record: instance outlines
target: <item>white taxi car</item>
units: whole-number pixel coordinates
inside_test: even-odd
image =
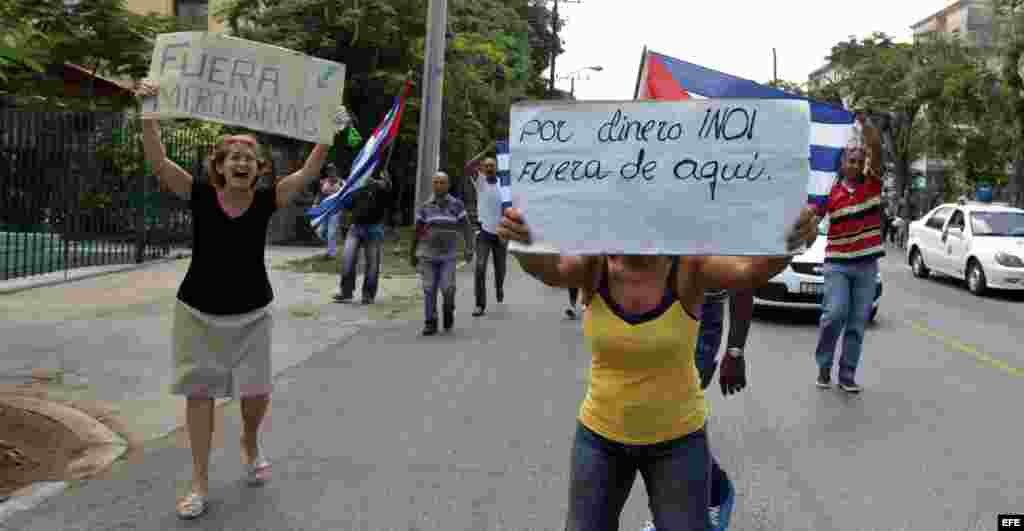
[[[824,286],[823,270],[828,229],[828,217],[819,222],[818,231],[819,236],[807,251],[793,258],[791,263],[785,270],[774,277],[765,285],[755,290],[754,295],[755,306],[818,310],[822,309]],[[871,323],[876,319],[882,292],[882,277],[880,272],[877,277],[877,284],[870,317]]]
[[[908,244],[908,262],[916,278],[926,278],[933,272],[965,280],[970,291],[979,296],[989,288],[1013,290],[1024,290],[1024,210],[1002,204],[961,202],[940,205],[909,225]]]

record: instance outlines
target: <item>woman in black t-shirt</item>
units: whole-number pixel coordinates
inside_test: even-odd
[[[275,210],[286,206],[320,174],[329,146],[317,144],[301,168],[266,188],[256,188],[256,182],[267,167],[255,137],[248,135],[225,136],[217,143],[207,161],[208,182],[198,180],[168,158],[161,140],[158,119],[143,119],[143,139],[146,159],[163,185],[173,193],[188,200],[193,217],[193,251],[190,266],[178,292],[172,330],[175,377],[171,392],[187,397],[186,419],[193,459],[193,478],[190,494],[177,502],[177,514],[184,519],[201,516],[207,507],[209,459],[212,439],[214,398],[240,397],[243,420],[241,451],[247,482],[257,484],[269,479],[270,465],[259,446],[259,429],[268,407],[271,388],[270,354],[272,322],[269,310],[273,295],[263,259],[269,220]],[[140,96],[156,96],[159,88],[153,81],[145,80],[138,91]]]

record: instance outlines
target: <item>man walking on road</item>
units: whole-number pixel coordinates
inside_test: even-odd
[[[362,303],[373,304],[377,292],[383,241],[385,236],[384,223],[390,205],[389,196],[391,182],[387,175],[383,174],[377,179],[370,179],[365,187],[353,193],[352,202],[352,225],[347,233],[342,253],[342,268],[340,276],[340,291],[334,298],[335,302],[347,303],[352,301],[355,287],[358,259],[358,253],[361,249],[364,255],[365,273],[362,289]]]
[[[416,210],[416,230],[411,249],[410,263],[419,271],[424,294],[425,325],[422,335],[431,336],[437,333],[437,314],[436,307],[438,291],[443,296],[443,325],[446,332],[451,330],[454,324],[455,302],[456,241],[461,232],[465,239],[465,258],[468,263],[473,259],[472,231],[463,202],[449,194],[450,181],[447,174],[439,171],[432,178],[433,195]]]
[[[855,374],[860,360],[864,334],[875,293],[879,258],[885,255],[880,234],[881,216],[881,145],[879,135],[873,127],[863,123],[863,127],[856,127],[842,156],[842,178],[834,184],[827,200],[818,210],[818,216],[828,215],[830,219],[824,269],[825,291],[819,338],[815,354],[818,370],[816,385],[820,388],[830,388],[835,349],[840,333],[843,332],[843,350],[839,365],[838,376],[840,388],[848,392],[861,392],[861,387],[855,382]]]
[[[467,177],[476,193],[476,204],[479,227],[476,238],[476,260],[474,289],[476,304],[473,316],[480,316],[485,313],[487,304],[486,281],[488,262],[493,255],[495,291],[496,302],[502,303],[504,299],[503,285],[506,273],[507,245],[497,237],[497,228],[502,216],[501,200],[498,189],[497,164],[494,158],[488,157],[479,162],[479,157],[466,165]]]

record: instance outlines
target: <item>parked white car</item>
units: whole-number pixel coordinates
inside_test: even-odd
[[[821,310],[823,301],[824,285],[823,271],[828,229],[828,218],[826,217],[818,226],[818,237],[810,248],[802,254],[795,257],[786,269],[774,277],[765,285],[754,291],[754,303],[758,306],[799,309]],[[877,285],[869,321],[874,322],[878,312],[882,288],[882,277],[880,272],[877,278]]]
[[[963,202],[956,204],[944,204],[935,208],[920,219],[910,223],[908,238],[908,262],[915,276],[925,279],[933,272],[965,280],[970,291],[979,296],[989,289],[1024,290],[1024,210],[999,204]]]

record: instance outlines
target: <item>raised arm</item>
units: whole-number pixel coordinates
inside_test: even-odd
[[[276,199],[277,208],[284,208],[288,206],[297,194],[307,187],[310,183],[318,177],[326,158],[330,146],[322,144],[317,144],[308,157],[302,168],[280,180],[277,186]]]
[[[751,257],[741,256],[707,256],[695,258],[696,262],[698,289],[752,290],[765,284],[773,277],[784,270],[792,260],[792,256],[755,256]],[[811,245],[817,236],[817,220],[814,208],[808,207],[801,211],[799,218],[787,235],[787,250],[794,251],[802,244]],[[680,278],[679,293],[685,292],[684,279]]]
[[[568,288],[581,288],[587,285],[590,278],[589,274],[593,265],[597,260],[591,257],[565,256],[553,254],[540,254],[522,253],[513,251],[513,254],[526,272],[533,277],[550,286]],[[498,236],[507,241],[515,241],[525,243],[530,243],[530,230],[523,220],[521,212],[515,208],[509,208],[504,211],[502,219],[497,228]]]
[[[699,288],[704,289],[752,290],[763,285],[776,275],[784,270],[792,260],[791,256],[773,257],[717,256],[697,257],[698,264],[697,269],[699,273]]]
[[[880,182],[883,171],[882,161],[883,155],[882,142],[881,135],[877,128],[866,123],[863,128],[865,148],[866,154],[864,170],[865,178],[869,181]]]
[[[523,269],[530,275],[548,286],[563,288],[586,288],[589,284],[591,277],[590,272],[597,261],[596,257],[567,256],[551,254],[533,254],[513,252]]]
[[[495,148],[497,142],[493,141],[485,149],[476,155],[465,164],[464,171],[465,176],[471,180],[475,179],[482,159],[492,150]]]
[[[142,119],[143,143],[145,158],[162,185],[178,196],[187,199],[191,193],[193,181],[193,176],[166,157],[166,151],[161,138],[159,120],[154,118]],[[140,84],[136,94],[141,97],[151,96],[156,97],[158,93],[158,84],[149,80],[143,80]]]

